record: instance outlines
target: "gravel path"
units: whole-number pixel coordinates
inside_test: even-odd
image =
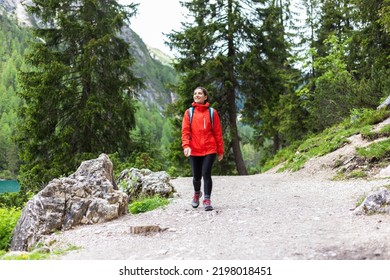
[[[173,260],[238,259],[242,260],[255,259],[279,260],[284,259],[390,259],[390,215],[357,216],[353,212],[357,201],[363,196],[382,185],[390,184],[389,179],[337,181],[308,175],[302,176],[298,173],[278,173],[247,176],[213,177],[214,185],[212,199],[215,211],[205,212],[202,207],[194,210],[190,204],[192,196],[191,178],[179,178],[171,180],[177,191],[177,195],[167,207],[143,214],[133,215],[129,214],[113,221],[102,224],[79,227],[59,234],[60,243],[69,243],[83,248],[60,256],[61,259],[112,260],[153,260],[168,259]],[[130,233],[130,226],[158,225],[168,230],[161,232],[144,235]]]

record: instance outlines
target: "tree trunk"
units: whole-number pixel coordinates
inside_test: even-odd
[[[239,175],[248,175],[248,174],[243,158],[240,146],[240,142],[238,133],[237,122],[237,116],[235,98],[234,90],[228,90],[227,94],[227,98],[229,109],[229,122],[230,128],[229,126],[231,136],[233,152],[235,162],[237,171]]]
[[[228,34],[227,38],[228,44],[228,67],[229,75],[228,79],[225,83],[227,94],[227,98],[229,114],[229,119],[231,138],[234,158],[236,166],[237,171],[239,175],[248,175],[248,174],[243,158],[240,146],[240,141],[238,133],[237,122],[237,115],[235,94],[235,90],[237,86],[237,82],[234,70],[235,69],[234,62],[233,63],[236,53],[235,49],[234,36],[234,25],[233,4],[233,0],[228,0]]]

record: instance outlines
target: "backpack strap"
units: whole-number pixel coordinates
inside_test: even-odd
[[[192,139],[192,120],[194,112],[195,107],[194,109],[194,107],[191,107],[188,109],[190,121],[190,139]]]
[[[189,110],[190,124],[191,125],[192,124],[192,120],[195,107],[194,109],[194,107],[190,107]]]
[[[214,128],[214,109],[211,107],[207,108],[209,109],[210,119],[212,127],[212,131]],[[190,124],[190,128],[191,128],[192,120],[194,112],[195,107],[190,107],[188,111],[189,111]]]
[[[209,106],[210,119],[212,126],[212,131],[214,128],[214,109],[210,107]]]

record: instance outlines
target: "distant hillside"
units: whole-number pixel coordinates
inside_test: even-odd
[[[172,64],[173,58],[161,51],[160,49],[149,46],[147,46],[149,52],[153,58],[159,61],[163,64],[168,66],[172,66]]]
[[[170,103],[174,100],[174,95],[169,88],[169,84],[175,84],[177,80],[177,74],[171,65],[169,65],[170,60],[169,56],[159,51],[160,55],[157,56],[155,53],[157,49],[153,49],[152,55],[151,53],[146,45],[142,40],[139,35],[134,32],[130,27],[126,27],[121,34],[125,40],[131,44],[131,51],[136,61],[134,65],[134,71],[139,77],[143,78],[146,88],[140,92],[140,100],[148,105],[156,105],[161,109],[165,107],[165,105]],[[164,61],[160,61],[161,58]]]

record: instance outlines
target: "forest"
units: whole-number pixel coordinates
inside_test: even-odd
[[[118,172],[128,167],[147,168],[155,171],[165,170],[172,176],[189,176],[190,169],[181,149],[181,122],[183,113],[192,102],[192,91],[200,84],[209,90],[212,105],[220,114],[224,133],[225,159],[215,165],[215,175],[242,175],[260,173],[278,152],[334,125],[360,110],[375,109],[390,93],[390,0],[336,0],[330,1],[308,0],[214,0],[197,0],[180,2],[187,11],[187,22],[183,22],[181,29],[168,34],[166,44],[177,53],[172,63],[178,77],[166,79],[166,86],[178,96],[172,104],[165,104],[163,112],[155,105],[141,103],[138,97],[138,91],[148,85],[137,76],[136,69],[140,68],[129,51],[130,45],[117,35],[123,27],[129,24],[137,9],[136,3],[124,7],[113,0],[77,1],[69,0],[35,1],[29,12],[41,21],[41,25],[30,28],[20,26],[4,12],[0,12],[0,179],[18,179],[22,187],[22,193],[39,191],[51,179],[72,173],[83,160],[96,157],[103,152],[109,154]]]

